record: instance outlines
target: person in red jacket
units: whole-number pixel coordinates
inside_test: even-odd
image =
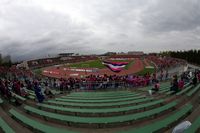
[[[181,81],[180,79],[178,83],[178,87],[181,91],[184,87],[184,82],[182,78],[181,77]]]
[[[158,80],[156,80],[156,82],[154,86],[154,88],[152,88],[153,91],[158,92],[160,88],[160,84]]]

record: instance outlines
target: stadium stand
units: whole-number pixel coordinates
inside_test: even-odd
[[[184,77],[183,80],[185,84],[175,95],[173,91],[170,91],[171,85],[169,80],[160,83],[159,93],[149,95],[148,91],[154,87],[153,77],[150,77],[149,84],[144,83],[146,77],[140,77],[131,75],[139,81],[132,85],[133,80],[127,80],[132,76],[128,75],[120,76],[109,75],[100,77],[92,75],[81,79],[72,78],[66,79],[55,79],[44,77],[37,77],[33,76],[33,73],[27,70],[19,70],[14,67],[10,68],[0,68],[0,74],[4,73],[0,80],[0,102],[2,111],[0,113],[5,114],[0,117],[0,132],[12,133],[17,132],[22,128],[25,128],[31,132],[38,132],[53,133],[57,132],[62,133],[74,133],[78,131],[86,133],[95,131],[104,133],[109,132],[131,133],[168,132],[181,121],[186,119],[191,119],[193,125],[185,131],[187,133],[200,131],[199,130],[200,117],[189,117],[196,113],[195,107],[199,107],[198,101],[196,99],[199,94],[200,83],[193,85],[193,83],[187,72],[183,75],[180,75],[180,78]],[[170,58],[147,57],[145,60],[147,66],[150,60],[151,61],[160,67],[166,67],[164,68],[174,67],[182,61]],[[34,60],[29,62],[32,68],[38,68],[54,64],[61,63],[60,59],[49,59]],[[95,79],[95,85],[103,83],[105,76],[111,84],[105,84],[113,88],[101,88],[99,89],[93,88],[89,81]],[[88,90],[81,89],[80,83],[83,83],[84,81],[89,83],[85,86],[90,86]],[[80,61],[81,57],[76,57],[65,61],[67,62]],[[48,89],[53,93],[53,97],[48,97],[48,95],[43,93]],[[122,87],[116,87],[119,80],[126,84]],[[11,104],[13,99],[24,104],[23,105]],[[38,94],[44,96],[44,101],[39,101]],[[86,60],[96,58],[95,56],[83,59]],[[22,90],[26,91],[27,95],[23,95]],[[13,127],[13,122],[17,124]],[[122,127],[125,125],[130,125],[127,127]]]

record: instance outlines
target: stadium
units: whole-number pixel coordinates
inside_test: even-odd
[[[0,10],[0,22],[3,26],[0,29],[5,34],[0,36],[0,132],[5,133],[122,133],[200,133],[200,53],[198,35],[199,26],[195,31],[185,29],[180,30],[176,23],[182,24],[182,20],[174,22],[173,19],[164,31],[159,31],[158,27],[164,28],[166,24],[159,24],[165,21],[163,18],[159,21],[154,19],[157,25],[152,29],[146,26],[152,25],[150,16],[154,17],[159,14],[165,15],[169,18],[175,14],[161,14],[166,10],[170,12],[168,8],[164,9],[158,8],[164,5],[170,7],[176,11],[178,6],[182,12],[185,7],[184,3],[189,6],[200,5],[198,1],[184,2],[182,4],[173,6],[165,2],[151,1],[138,3],[134,1],[133,3],[109,0],[111,3],[103,1],[94,3],[89,0],[84,4],[79,0],[74,2],[66,1],[59,2],[45,1],[37,3],[30,0],[30,3],[16,2],[10,3],[3,0],[2,5],[6,6]],[[4,13],[8,11],[12,11],[16,13],[11,15],[12,20],[7,19]],[[108,34],[103,34],[104,30],[109,32],[113,30],[118,35]],[[145,10],[150,10],[158,12],[152,15]],[[143,24],[142,21],[147,13],[149,15]],[[71,15],[72,20],[62,19]],[[64,26],[69,31],[69,34],[63,31]],[[90,53],[90,49],[86,48],[90,46],[95,50]],[[105,48],[103,51],[97,52],[100,47]],[[17,24],[24,25],[18,30],[14,30],[19,28]],[[183,38],[184,43],[178,44],[181,42],[179,37]],[[88,25],[81,23],[75,26],[80,20]],[[67,28],[65,26],[67,26],[61,22],[70,23]],[[100,25],[105,28],[102,30],[97,27]],[[26,17],[32,14],[33,18]],[[91,33],[99,36],[90,36]],[[135,31],[128,29],[134,27]],[[182,15],[178,10],[177,15]],[[191,46],[187,45],[188,39]],[[22,12],[22,16],[16,19]],[[113,38],[116,42],[110,42]],[[110,27],[108,25],[114,20]],[[28,27],[25,26],[28,20]],[[167,30],[173,27],[172,31]],[[133,6],[136,10],[131,10]],[[145,41],[147,41],[150,46],[147,45]],[[91,28],[86,27],[90,24]],[[138,43],[133,45],[131,42]],[[130,18],[136,15],[136,18]],[[118,19],[114,18],[120,15]],[[17,42],[19,36],[20,42]],[[163,38],[166,39],[163,44]],[[23,16],[26,20],[21,19]],[[87,17],[83,16],[87,13]],[[5,24],[2,22],[10,22]],[[50,35],[50,38],[45,38]]]

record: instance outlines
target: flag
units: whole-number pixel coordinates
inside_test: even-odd
[[[103,61],[104,66],[105,65],[110,69],[115,72],[121,72],[119,71],[123,70],[123,68],[129,63],[127,62],[115,62]]]

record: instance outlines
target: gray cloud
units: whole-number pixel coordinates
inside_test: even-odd
[[[147,52],[157,52],[163,50],[174,50],[183,49],[200,48],[200,2],[197,0],[168,0],[170,1],[162,0],[104,0],[100,1],[96,0],[72,0],[74,1],[66,0],[55,1],[53,0],[39,0],[41,1],[27,0],[14,1],[12,0],[0,0],[0,52],[4,54],[10,54],[13,60],[21,60],[37,58],[62,52],[71,52],[87,54],[98,53],[102,53],[108,51],[114,51],[118,52],[123,51],[140,50]]]
[[[150,6],[145,10],[141,20],[141,22],[147,30],[154,31],[162,32],[177,31],[182,31],[194,29],[200,26],[200,1],[198,0],[166,0],[158,0],[156,4],[153,4]]]

